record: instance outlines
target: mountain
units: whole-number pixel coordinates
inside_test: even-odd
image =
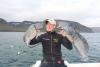
[[[31,24],[40,23],[44,21],[38,21],[32,22],[34,21],[29,21],[15,22],[8,22],[1,18],[0,19],[0,31],[7,32],[5,31],[16,32],[25,32]],[[73,27],[80,32],[86,32],[90,33],[93,32],[91,28],[85,26],[80,24],[80,23],[72,21],[64,20],[55,20],[58,22],[64,22],[68,24]]]
[[[99,33],[100,31],[100,27],[91,27],[91,28],[94,32]]]
[[[5,24],[6,22],[7,21],[1,18],[0,19],[0,24]]]

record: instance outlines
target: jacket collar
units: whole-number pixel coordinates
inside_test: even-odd
[[[57,32],[54,31],[52,32],[46,32],[49,34],[55,34]]]

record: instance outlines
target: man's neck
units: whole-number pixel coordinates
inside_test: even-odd
[[[51,33],[52,34],[56,32],[54,31],[47,31],[47,33]]]

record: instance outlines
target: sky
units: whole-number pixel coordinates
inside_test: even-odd
[[[33,21],[38,21],[45,20],[47,18],[60,19],[65,20],[69,20],[78,22],[86,26],[91,27],[100,27],[100,0],[0,0],[0,18],[2,18],[8,21],[8,22],[11,21],[22,21],[26,20]]]

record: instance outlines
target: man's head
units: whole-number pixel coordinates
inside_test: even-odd
[[[56,26],[56,21],[52,19],[46,19],[45,24],[46,22],[46,30],[47,32],[51,32],[54,31],[54,30]]]

